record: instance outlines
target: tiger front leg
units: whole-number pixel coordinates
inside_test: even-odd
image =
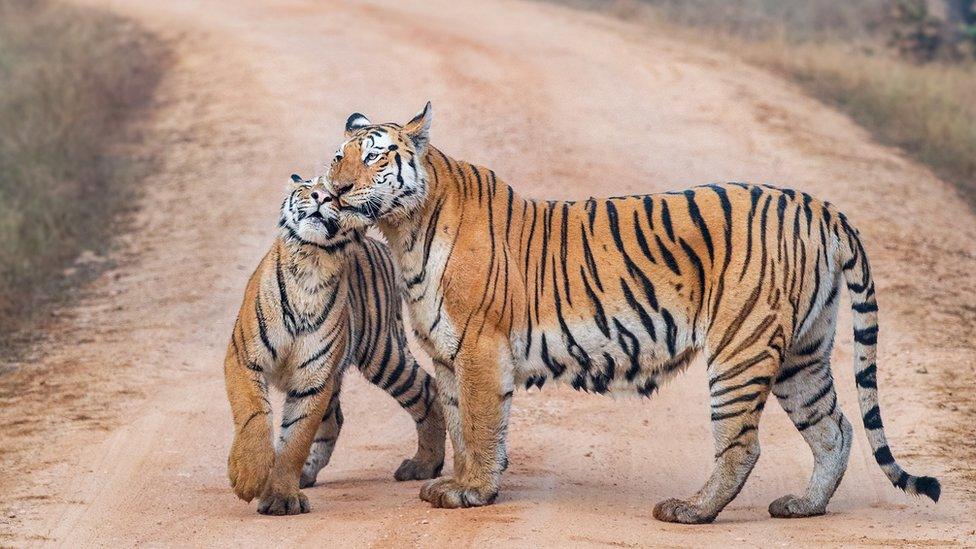
[[[313,439],[320,426],[323,415],[334,392],[335,384],[340,382],[335,376],[330,375],[323,381],[311,385],[290,390],[286,399],[282,416],[281,433],[275,463],[258,505],[258,512],[262,514],[275,515],[291,515],[309,512],[310,508],[307,497],[300,491],[300,482],[303,466],[306,462]]]
[[[502,347],[483,340],[479,345],[461,349],[453,362],[453,371],[444,364],[438,364],[437,372],[439,393],[443,403],[446,421],[455,451],[454,476],[436,479],[425,484],[419,496],[434,507],[451,508],[483,506],[492,503],[497,496],[501,473],[504,468],[504,441],[513,389],[513,369],[510,354]]]
[[[224,367],[226,389],[235,427],[235,435],[228,458],[228,477],[234,493],[243,500],[249,502],[262,492],[274,463],[275,455],[271,437],[271,408],[267,396],[266,382],[259,366],[248,360],[234,339],[229,346]]]

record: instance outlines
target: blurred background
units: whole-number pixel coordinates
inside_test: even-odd
[[[665,27],[680,36],[730,51],[755,64],[791,78],[812,95],[844,110],[882,141],[900,147],[961,187],[967,199],[973,202],[976,191],[976,0],[553,0],[580,8],[609,12],[621,18]]]
[[[24,345],[36,337],[21,330],[42,319],[70,288],[78,285],[97,273],[112,235],[120,232],[149,162],[144,150],[132,151],[131,139],[139,139],[132,126],[148,103],[165,66],[165,46],[133,22],[105,11],[49,0],[0,0],[0,327],[0,349],[10,353],[15,340]]]

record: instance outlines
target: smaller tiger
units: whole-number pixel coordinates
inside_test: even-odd
[[[408,349],[402,319],[401,280],[387,246],[357,230],[339,230],[337,210],[319,178],[309,181],[293,174],[291,192],[282,204],[278,237],[249,280],[224,363],[225,381],[235,427],[235,436],[228,460],[228,475],[235,495],[248,502],[259,496],[259,514],[287,515],[309,512],[309,503],[300,489],[313,485],[319,471],[328,463],[344,420],[339,401],[343,373],[352,362],[370,382],[390,394],[415,420],[419,445],[415,457],[403,461],[393,476],[398,480],[427,479],[439,476],[444,461],[445,425],[432,378],[420,367]],[[268,383],[286,394],[276,449],[272,444],[272,412],[268,394]]]

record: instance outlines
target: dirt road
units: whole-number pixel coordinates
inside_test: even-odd
[[[173,43],[174,63],[140,148],[161,153],[131,235],[121,238],[115,266],[83,293],[82,303],[51,321],[47,346],[0,381],[0,545],[45,542],[71,545],[160,544],[238,546],[252,543],[384,546],[503,543],[514,545],[787,545],[976,544],[973,437],[976,305],[976,219],[945,182],[872,140],[845,117],[800,94],[795,87],[724,55],[673,42],[635,26],[546,4],[515,1],[404,0],[393,2],[211,0],[83,0],[131,16]],[[433,510],[417,498],[419,482],[395,483],[391,473],[414,445],[412,423],[384,394],[351,375],[344,395],[347,422],[332,462],[308,494],[314,512],[287,518],[262,517],[229,492],[224,463],[232,433],[221,373],[222,356],[246,278],[273,238],[277,207],[289,173],[313,174],[335,150],[346,115],[359,109],[377,120],[406,120],[429,98],[435,106],[434,144],[454,156],[490,166],[522,192],[534,197],[571,198],[659,191],[718,180],[773,182],[809,191],[842,207],[862,230],[877,278],[882,315],[880,377],[882,409],[894,453],[911,471],[943,478],[945,499],[937,505],[909,498],[889,485],[871,457],[855,409],[849,314],[843,312],[834,360],[842,404],[857,430],[849,471],[825,517],[792,521],[769,519],[768,502],[804,487],[813,461],[806,446],[777,404],[769,407],[761,427],[763,456],[742,493],[713,525],[688,527],[655,522],[650,510],[659,499],[693,493],[708,475],[712,452],[704,369],[700,363],[651,400],[605,399],[556,388],[517,394],[511,423],[509,467],[497,505],[473,510]]]

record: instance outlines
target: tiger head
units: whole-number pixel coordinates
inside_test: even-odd
[[[346,140],[340,147],[332,161],[327,178],[338,203],[342,225],[346,228],[369,226],[381,219],[396,220],[410,215],[426,198],[428,190],[427,176],[423,167],[423,157],[427,150],[432,113],[429,101],[423,110],[405,124],[374,124],[362,114],[354,113],[347,119],[345,131]]]
[[[306,180],[293,173],[290,184],[291,191],[282,204],[279,224],[285,236],[301,241],[325,245],[340,232],[339,213],[332,196],[328,190],[323,177]]]

